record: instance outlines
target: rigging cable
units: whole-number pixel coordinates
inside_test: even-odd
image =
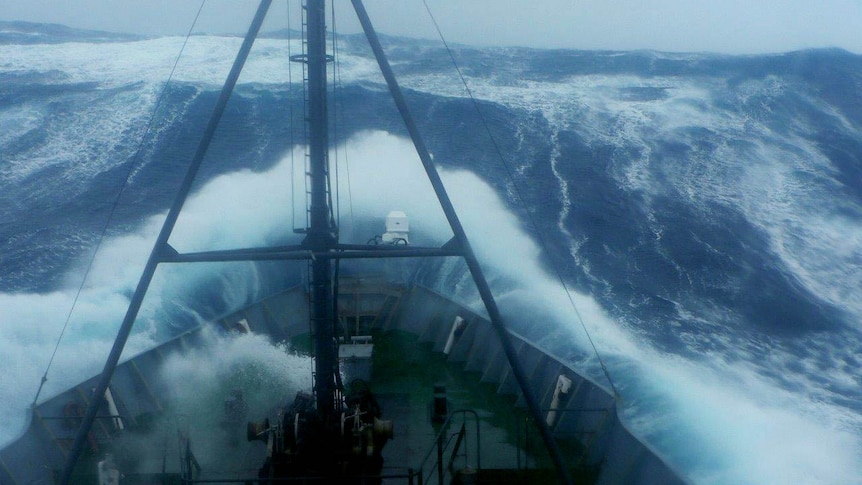
[[[196,14],[173,65],[167,80],[157,98],[152,112],[122,184],[112,204],[107,218],[104,224],[75,296],[71,307],[67,315],[62,329],[33,401],[32,406],[35,407],[44,385],[47,381],[47,375],[52,365],[60,344],[69,324],[97,255],[104,240],[111,222],[119,205],[120,198],[127,187],[136,167],[140,160],[144,145],[148,135],[152,128],[157,113],[169,86],[183,52],[195,27],[206,1],[202,0],[201,4]]]
[[[479,106],[478,102],[473,95],[451,49],[446,41],[438,24],[430,9],[427,0],[422,0],[426,10],[452,62],[492,144],[497,155],[504,167],[514,189],[515,194],[526,213],[530,225],[539,238],[539,242],[545,253],[548,253],[547,243],[533,216],[532,211],[528,208],[515,179],[511,168],[504,158],[502,151],[492,134],[487,121]],[[602,370],[613,392],[615,398],[619,398],[620,396],[603,360],[588,330],[580,312],[564,279],[560,270],[556,265],[552,265],[556,275],[567,296],[568,300],[584,331]]]
[[[338,242],[340,231],[340,187],[338,155],[338,142],[337,97],[333,100],[332,121],[332,128],[334,144],[335,172],[335,220],[336,242]],[[339,311],[338,302],[341,258],[335,260],[333,272],[332,289],[333,294],[332,303],[332,319],[333,335],[339,335]],[[331,4],[331,21],[332,27],[331,32],[333,48],[333,58],[334,68],[332,72],[332,88],[333,96],[336,96],[336,83],[337,79],[336,72],[339,61],[337,53],[337,35],[335,9],[335,0]],[[343,393],[343,385],[340,378],[340,373],[336,371],[336,388]],[[345,335],[345,343],[349,341]],[[332,199],[330,193],[330,205]],[[331,205],[330,210],[334,210]]]
[[[300,8],[301,54],[300,54],[302,70],[302,83],[303,119],[307,121],[310,117],[309,111],[308,82],[306,28],[308,19],[307,0],[300,0]],[[310,142],[309,127],[307,122],[303,122],[303,145],[305,150],[303,159],[305,202],[305,232],[310,226],[310,203],[311,205],[309,186],[310,160]],[[310,309],[312,305],[312,296],[311,285],[313,252],[312,257],[306,263],[307,298]],[[316,383],[316,376],[314,366],[309,367],[312,383]],[[309,317],[308,322],[309,335],[314,335],[313,321]],[[313,343],[309,341],[310,353],[313,357],[315,350]]]
[[[295,118],[293,100],[292,64],[291,33],[292,22],[290,13],[291,9],[291,0],[287,0],[286,4],[287,6],[287,31],[288,73],[288,82],[287,101],[289,108],[289,120],[290,130],[289,135],[290,153],[291,193],[290,191],[291,203],[291,226],[294,231],[297,229],[295,216],[296,196],[295,171],[295,129],[294,122]]]
[[[337,78],[336,73],[339,65],[339,61],[337,53],[337,36],[335,8],[335,2],[331,1],[331,21],[332,27],[331,32],[333,55],[333,61],[334,67],[332,71],[332,91],[334,99],[332,105],[332,124],[333,140],[335,164],[335,205],[334,209],[335,213],[335,223],[336,231],[340,230],[340,180],[339,176],[338,121],[338,117],[336,87]]]
[[[329,130],[326,131],[326,141],[325,145],[327,148],[325,154],[326,163],[325,168],[326,188],[326,192],[329,208],[330,226],[335,232],[336,241],[338,237],[338,227],[336,222],[335,205],[333,202],[333,192],[332,173],[329,154],[330,139]],[[325,123],[329,123],[329,99],[327,95],[327,105],[325,110],[327,119]],[[324,63],[328,63],[332,57],[326,54]],[[324,80],[324,89],[326,89],[326,80]],[[328,77],[328,68],[325,73]],[[333,4],[333,16],[334,14],[334,2]],[[333,86],[334,84],[334,74],[333,76]],[[337,183],[337,174],[336,176],[336,185]],[[337,164],[336,171],[337,173]],[[325,10],[324,15],[325,18]]]
[[[334,63],[333,76],[333,85],[332,89],[334,98],[333,103],[333,136],[335,143],[335,179],[337,212],[336,239],[340,236],[341,221],[340,216],[341,205],[340,200],[339,147],[338,129],[339,105],[342,106],[341,112],[343,116],[343,100],[338,89],[341,85],[340,58],[338,50],[338,42],[335,10],[335,1],[333,0],[331,13],[333,56]],[[334,336],[339,333],[340,320],[338,304],[338,297],[340,290],[340,266],[342,261],[340,258],[335,260],[333,284],[333,316]],[[336,371],[336,388],[343,394],[344,388],[340,373]],[[348,191],[348,200],[350,204],[350,218],[352,224],[353,218],[352,205],[349,188],[349,169],[347,173]],[[347,152],[345,144],[344,153],[345,167],[347,171]],[[345,331],[344,340],[349,343],[348,335]]]
[[[340,65],[340,56],[338,46],[338,39],[335,33],[337,32],[334,5],[333,1],[332,25],[333,27],[333,52],[335,61],[334,72],[334,82],[333,93],[335,98],[334,111],[335,126],[337,129],[337,122],[340,111],[343,121],[344,113],[344,97],[342,92],[343,86]],[[352,198],[352,193],[350,181],[349,160],[346,139],[344,145],[344,162],[346,175],[347,187],[348,208],[351,225],[353,225],[354,221]],[[336,178],[339,179],[338,172],[338,140],[336,136]],[[339,203],[339,213],[340,211],[340,200]]]
[[[308,120],[310,116],[309,107],[308,88],[307,43],[306,29],[308,21],[307,1],[303,0],[301,3],[302,16],[301,25],[302,52],[301,50],[302,62],[301,61],[302,68],[303,110],[304,120]],[[304,159],[304,188],[306,196],[306,213],[305,230],[310,226],[310,212],[311,198],[309,185],[310,179],[310,136],[308,122],[303,122],[303,140],[305,148]]]

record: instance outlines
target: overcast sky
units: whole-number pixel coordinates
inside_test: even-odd
[[[862,55],[862,0],[538,0],[524,1],[502,0],[427,0],[448,40],[467,44],[626,50],[630,49],[738,53],[781,52],[813,47],[840,47]],[[185,34],[200,4],[200,0],[0,0],[0,19],[58,23],[81,28],[148,34]],[[437,38],[420,0],[366,0],[366,5],[378,30],[385,33],[430,38]],[[216,33],[244,31],[253,14],[257,0],[208,0],[197,30]],[[336,21],[341,32],[358,32],[348,0],[337,0]],[[286,27],[286,0],[276,0],[265,29],[274,30]],[[300,0],[292,0],[291,5],[297,6]]]

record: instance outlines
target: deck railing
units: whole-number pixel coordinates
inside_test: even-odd
[[[475,424],[475,437],[476,447],[474,471],[478,473],[481,468],[481,440],[480,421],[477,413],[470,409],[454,410],[442,424],[433,444],[419,465],[417,472],[419,485],[430,483],[432,478],[436,473],[438,485],[443,485],[446,470],[450,475],[454,475],[453,465],[458,456],[464,456],[465,468],[470,468],[470,458],[467,446],[467,416],[471,415]],[[449,428],[456,416],[461,416],[461,425],[456,433],[450,433]],[[436,460],[429,463],[432,465],[426,474],[425,469],[436,449]],[[463,454],[458,455],[462,447],[464,448]],[[444,467],[446,460],[448,454],[448,464]]]

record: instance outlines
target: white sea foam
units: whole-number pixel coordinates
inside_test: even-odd
[[[44,119],[44,114],[33,107],[26,106],[24,107],[14,107],[0,110],[0,150],[5,151],[9,142],[19,138],[41,125]]]
[[[0,169],[0,175],[7,183],[15,183],[49,168],[60,169],[58,177],[71,181],[88,180],[124,161],[134,147],[128,145],[130,139],[138,139],[154,102],[153,93],[145,87],[104,95],[90,92],[88,102],[79,102],[73,110],[52,113],[50,122],[41,121],[46,115],[42,113],[48,110],[47,106],[27,106],[0,114],[0,124],[17,127],[0,136],[0,142],[7,144],[25,135],[34,128],[37,121],[48,131],[45,135],[46,142],[12,155],[3,156],[3,165]]]
[[[0,338],[5,371],[0,379],[0,442],[5,442],[15,437],[23,424],[27,407],[35,396],[41,377],[50,358],[74,295],[72,291],[64,290],[45,294],[0,294]],[[103,288],[85,292],[66,333],[64,346],[54,360],[51,373],[42,393],[41,399],[52,395],[77,382],[96,373],[105,358],[128,302],[121,292],[108,288]],[[129,340],[126,352],[137,353],[152,346],[153,342],[145,328]]]
[[[857,483],[862,479],[859,438],[856,429],[848,428],[841,420],[850,413],[845,409],[828,405],[779,389],[771,382],[762,378],[744,362],[714,362],[710,365],[665,357],[647,355],[643,363],[650,370],[646,380],[652,383],[652,390],[641,389],[634,410],[626,412],[635,429],[646,434],[654,442],[673,450],[674,461],[682,465],[695,483],[715,484],[734,483],[783,483],[832,484]]]
[[[3,60],[3,71],[9,73],[43,73],[58,72],[63,77],[57,82],[68,83],[94,82],[105,88],[121,87],[143,82],[158,85],[166,81],[185,39],[181,37],[163,37],[130,42],[100,43],[76,43],[21,45],[0,45],[0,56]],[[173,77],[173,81],[216,86],[222,86],[242,42],[241,37],[191,36],[185,48]],[[268,39],[257,39],[240,79],[240,83],[280,84],[288,82],[288,49],[293,55],[302,52],[300,40]],[[344,78],[354,80],[377,74],[374,60],[345,54],[340,59],[339,68]],[[301,83],[301,69],[295,68],[293,82]]]
[[[224,417],[224,401],[235,391],[241,391],[247,414],[246,421],[260,421],[266,418],[273,419],[273,403],[287,402],[300,390],[306,391],[311,388],[312,367],[310,359],[293,353],[285,344],[275,344],[261,335],[222,336],[210,331],[204,331],[204,345],[194,350],[167,355],[160,373],[174,411],[189,434],[196,457],[205,469],[226,472],[225,465],[235,461],[230,455],[224,456],[225,429],[222,424]],[[174,430],[174,423],[167,423],[167,429]],[[244,441],[245,421],[242,427]]]
[[[616,175],[627,189],[643,195],[648,203],[655,195],[681,196],[708,217],[711,205],[717,202],[742,212],[749,221],[769,235],[772,250],[795,276],[818,297],[850,311],[854,322],[862,321],[862,302],[854,296],[862,283],[862,243],[862,206],[833,196],[841,187],[834,178],[837,170],[809,136],[815,133],[815,127],[805,126],[800,120],[791,119],[787,131],[778,132],[768,121],[750,116],[760,110],[768,115],[771,103],[791,89],[778,75],[745,82],[731,94],[746,108],[735,112],[718,105],[720,96],[728,96],[726,84],[718,80],[654,77],[589,75],[572,77],[560,82],[499,83],[492,77],[467,77],[473,96],[516,108],[541,112],[555,130],[572,130],[583,135],[586,143],[608,144],[635,154],[634,158],[616,161],[621,167]],[[466,96],[462,86],[449,77],[439,75],[427,77],[408,77],[404,83],[412,88],[454,96]],[[695,147],[687,160],[657,160],[654,147],[663,141]],[[824,101],[801,95],[816,110],[828,114],[854,138],[862,135],[859,129]],[[630,88],[661,88],[666,96],[652,101],[629,100],[619,93]],[[711,150],[698,148],[694,142],[706,132],[718,144]],[[569,182],[560,180],[560,202],[567,207]],[[664,230],[656,225],[654,232],[658,235]],[[552,158],[552,167],[562,163]]]

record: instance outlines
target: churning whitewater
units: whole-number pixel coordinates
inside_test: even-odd
[[[698,484],[862,483],[862,384],[858,354],[862,336],[862,58],[840,50],[822,50],[744,57],[646,52],[597,52],[458,47],[454,52],[493,136],[492,143],[442,47],[429,42],[387,37],[384,44],[481,262],[487,266],[500,306],[513,329],[570,362],[598,382],[606,382],[554,269],[560,271],[621,395],[622,420],[685,477]],[[0,349],[5,367],[0,380],[0,443],[8,443],[19,433],[110,211],[115,210],[53,364],[41,400],[99,372],[131,293],[241,40],[233,37],[192,36],[161,104],[155,105],[183,39],[97,36],[20,23],[1,23],[0,38]],[[182,251],[288,243],[304,215],[301,76],[287,67],[288,41],[268,37],[257,42],[205,162],[204,173],[181,216],[171,243]],[[348,36],[339,40],[338,84],[334,97],[338,206],[345,242],[367,242],[393,207],[408,212],[418,243],[444,243],[450,235],[364,41]],[[195,270],[160,269],[125,352],[128,357],[198,324],[302,280],[300,264],[212,264]],[[446,261],[423,282],[470,305],[477,299],[462,266]],[[224,362],[255,360],[249,346],[267,347],[261,355],[285,354],[276,345],[249,340],[227,349]],[[287,361],[267,373],[308,372]],[[193,364],[181,362],[176,371],[188,376]],[[308,377],[285,377],[286,386]]]

